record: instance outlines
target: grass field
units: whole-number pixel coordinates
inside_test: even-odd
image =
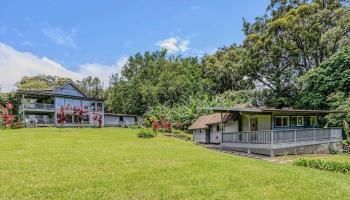
[[[48,128],[39,129],[0,130],[0,199],[346,199],[350,193],[350,176],[342,174],[322,171],[313,169],[281,164],[235,156],[213,151],[178,139],[161,136],[151,139],[137,139],[136,130],[111,128],[99,129],[62,129]]]

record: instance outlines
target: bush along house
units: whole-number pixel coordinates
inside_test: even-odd
[[[330,128],[321,128],[320,123],[323,117],[330,113],[335,113],[340,111],[314,110],[306,110],[286,108],[279,109],[263,107],[257,107],[247,104],[241,104],[231,108],[215,107],[207,108],[215,112],[214,114],[206,115],[197,119],[189,128],[193,133],[194,140],[199,143],[207,143],[218,144],[220,148],[249,153],[260,154],[272,156],[277,155],[319,153],[329,153],[342,150],[342,129],[334,127]]]
[[[71,82],[70,82],[56,88],[50,89],[17,90],[16,96],[22,100],[19,109],[19,115],[22,119],[23,125],[26,127],[43,127],[47,126],[66,127],[77,127],[81,126],[88,127],[100,127],[104,126],[104,100],[102,99],[88,97],[87,95]]]

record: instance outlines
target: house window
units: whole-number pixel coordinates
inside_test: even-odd
[[[90,107],[90,103],[92,102],[88,101],[82,101],[82,105],[84,110],[91,110]]]
[[[123,122],[124,121],[123,116],[120,116],[119,119],[120,122]]]
[[[317,117],[315,116],[306,116],[305,119],[305,125],[308,126],[316,126],[317,124]]]
[[[218,132],[222,131],[222,125],[221,124],[216,126],[216,131]]]
[[[95,103],[96,102],[90,102],[90,107],[91,111],[95,111],[96,110]]]
[[[102,111],[102,103],[97,103],[97,111]]]
[[[89,115],[84,115],[83,118],[83,123],[87,123],[87,125],[90,121]]]
[[[289,125],[289,117],[287,116],[275,116],[275,127],[288,127]]]
[[[64,106],[64,98],[56,98],[55,102],[56,106],[56,109],[61,109],[62,106]]]
[[[71,114],[66,114],[66,123],[73,123],[73,115]]]
[[[291,126],[304,126],[304,117],[302,116],[291,116],[290,121],[291,119]]]

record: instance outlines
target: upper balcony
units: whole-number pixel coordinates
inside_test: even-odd
[[[20,108],[26,110],[39,111],[54,112],[55,108],[54,110],[54,104],[50,104],[36,103],[25,103],[21,105]]]

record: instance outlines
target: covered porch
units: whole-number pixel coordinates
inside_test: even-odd
[[[342,129],[334,127],[330,128],[322,128],[322,121],[324,116],[330,113],[341,113],[341,111],[313,110],[300,110],[289,108],[285,108],[279,109],[263,107],[255,107],[248,104],[244,104],[231,108],[209,108],[217,113],[221,113],[221,117],[227,114],[233,114],[238,117],[233,118],[237,121],[237,126],[233,128],[227,127],[228,123],[223,119],[221,123],[223,127],[222,131],[221,148],[249,153],[266,155],[270,156],[292,154],[327,153],[331,153],[331,151],[341,151],[342,147],[341,143],[342,139]]]

